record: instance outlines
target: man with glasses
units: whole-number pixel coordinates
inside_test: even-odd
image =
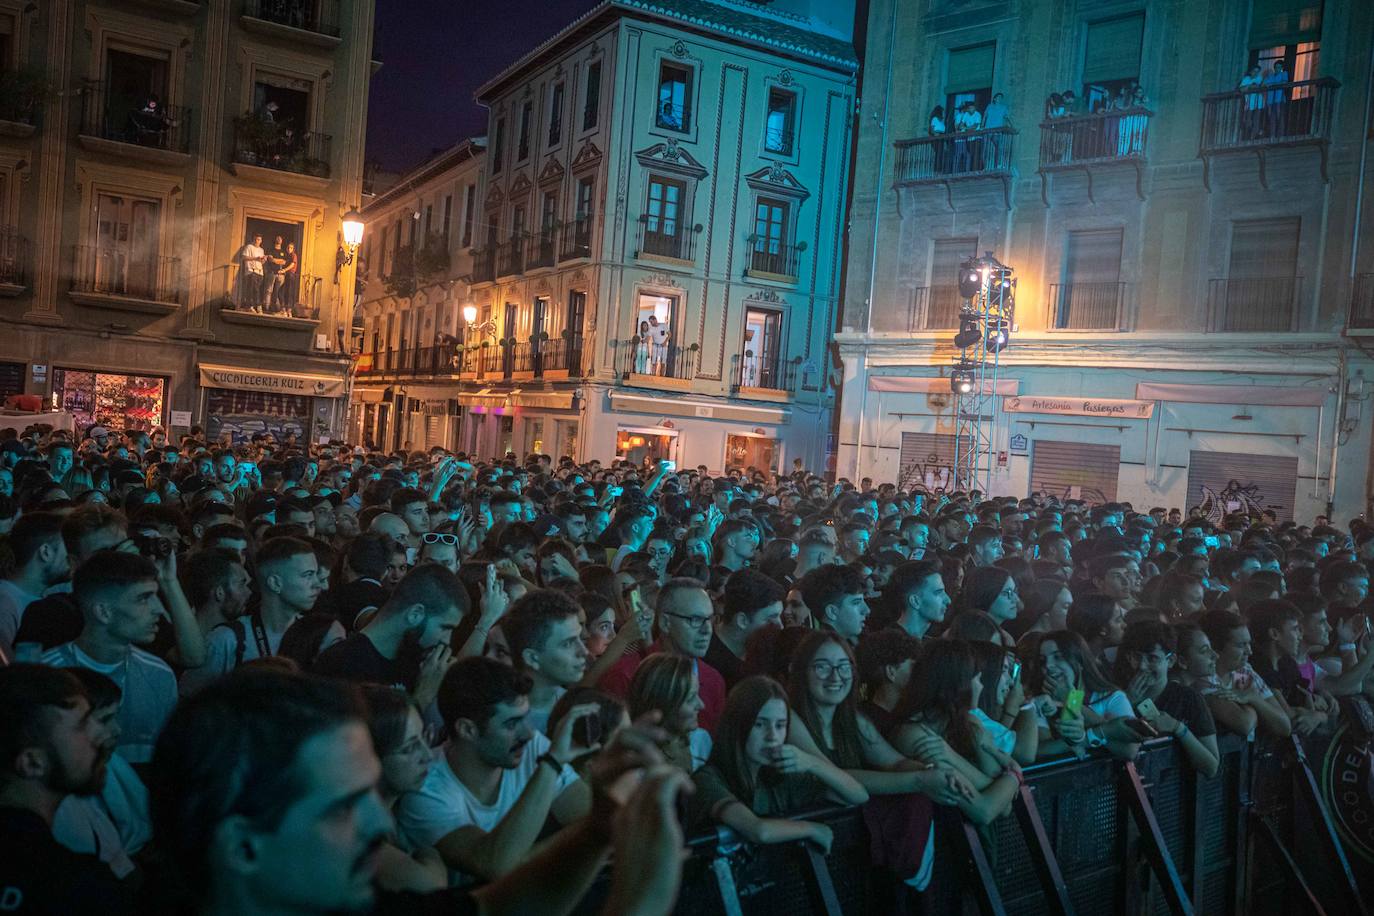
[[[697,579],[675,578],[668,580],[660,591],[656,604],[658,638],[653,645],[638,653],[628,652],[602,677],[598,687],[617,696],[625,697],[635,673],[642,661],[656,651],[692,659],[698,676],[699,694],[704,706],[699,718],[700,726],[712,731],[724,707],[726,692],[723,676],[705,660],[712,641],[714,612],[710,597]]]
[[[458,538],[456,534],[444,532],[430,532],[422,535],[419,559],[421,563],[436,564],[443,567],[453,574],[457,574],[461,557]]]

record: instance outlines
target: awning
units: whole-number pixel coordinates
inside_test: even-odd
[[[1136,386],[1136,397],[1140,399],[1169,401],[1185,403],[1220,404],[1251,406],[1286,406],[1303,407],[1322,406],[1328,394],[1325,387],[1294,387],[1239,385],[1218,385],[1141,382]]]
[[[890,376],[870,375],[868,379],[868,388],[873,391],[917,393],[951,393],[950,381],[948,377],[936,377]],[[997,379],[995,392],[999,395],[1013,396],[1019,393],[1019,379]],[[985,389],[991,389],[991,383],[984,381]]]
[[[573,409],[573,392],[530,392],[514,391],[511,397],[511,403],[515,406],[533,408],[558,409]]]
[[[491,389],[483,389],[474,393],[459,393],[458,398],[459,404],[466,407],[500,408],[506,406],[508,395],[504,392],[495,392]]]
[[[1154,401],[1083,397],[1063,397],[1036,395],[1007,397],[1003,402],[1003,410],[1010,413],[1032,413],[1092,416],[1120,419],[1148,419],[1153,415]]]
[[[200,364],[200,386],[207,388],[245,390],[318,397],[339,397],[345,393],[345,380],[340,376],[328,376]]]
[[[367,388],[355,387],[353,394],[354,399],[361,403],[381,403],[384,399],[384,389],[376,388]]]
[[[722,401],[682,400],[664,397],[653,397],[612,390],[609,395],[612,408],[633,412],[704,419],[725,420],[763,424],[785,424],[790,421],[791,411],[787,409],[745,406]]]

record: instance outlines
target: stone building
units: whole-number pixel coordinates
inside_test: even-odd
[[[137,429],[202,423],[213,436],[270,430],[314,437],[340,433],[347,400],[347,336],[353,309],[353,269],[342,239],[342,216],[359,203],[374,8],[372,0],[0,0],[0,131],[0,292],[8,301],[0,315],[0,393],[36,393],[73,412],[78,423]]]
[[[947,382],[961,306],[955,279],[962,259],[989,251],[1016,271],[1015,318],[1010,345],[1001,355],[992,425],[992,492],[1023,496],[1034,490],[1149,506],[1199,507],[1213,515],[1248,505],[1309,523],[1332,503],[1342,519],[1365,510],[1371,434],[1364,407],[1371,367],[1360,340],[1374,325],[1374,260],[1365,195],[1370,137],[1373,7],[1353,0],[1116,0],[1040,3],[874,0],[870,7],[842,332],[837,337],[843,367],[838,472],[936,487],[949,485],[956,407]]]

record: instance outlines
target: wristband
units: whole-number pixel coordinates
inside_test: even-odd
[[[538,757],[536,761],[537,765],[546,763],[551,766],[556,776],[560,775],[564,765],[556,759],[551,752],[546,752]]]
[[[1351,642],[1349,643],[1342,643],[1338,645],[1338,651],[1356,651],[1357,647],[1356,643]]]

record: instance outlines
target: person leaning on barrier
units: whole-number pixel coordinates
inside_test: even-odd
[[[1151,724],[1160,734],[1173,737],[1192,766],[1206,777],[1215,775],[1220,765],[1215,722],[1202,696],[1194,689],[1169,678],[1170,669],[1176,664],[1177,639],[1173,628],[1156,620],[1128,624],[1115,664],[1114,678],[1143,719]]]
[[[1142,738],[1155,736],[1154,730],[1135,717],[1135,711],[1126,695],[1108,680],[1091,654],[1085,641],[1073,631],[1051,632],[1022,643],[1022,659],[1029,669],[1028,685],[1040,724],[1039,757],[1043,759],[1067,752],[1081,754],[1093,749],[1103,749],[1118,757],[1129,759],[1134,757]],[[1078,715],[1072,714],[1070,694],[1081,697],[1081,708]]]

